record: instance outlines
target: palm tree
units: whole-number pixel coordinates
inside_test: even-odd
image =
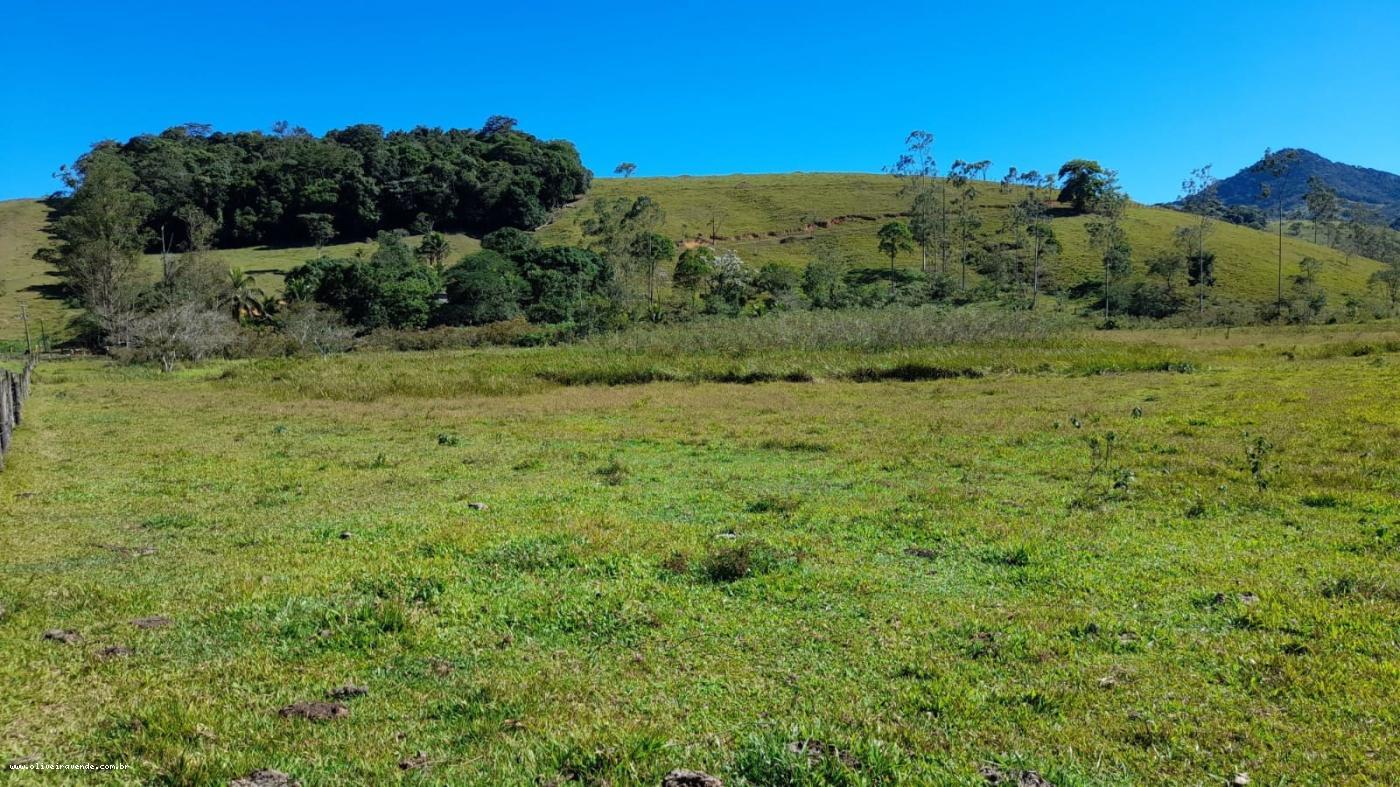
[[[264,291],[257,287],[255,280],[251,275],[245,274],[241,268],[234,268],[229,270],[229,279],[225,295],[226,302],[230,308],[233,318],[237,321],[242,319],[244,315],[251,317],[261,316],[264,312],[264,302],[266,298]]]

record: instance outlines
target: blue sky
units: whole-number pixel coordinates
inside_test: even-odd
[[[998,175],[1009,165],[1046,170],[1071,157],[1092,157],[1117,170],[1132,196],[1146,202],[1172,199],[1188,170],[1210,162],[1222,177],[1255,160],[1265,147],[1302,146],[1345,162],[1400,172],[1400,1],[1107,3],[987,2],[930,3],[600,2],[383,3],[242,0],[234,3],[0,1],[0,199],[44,194],[57,187],[50,174],[101,138],[121,138],[194,120],[225,129],[265,128],[282,118],[317,132],[354,123],[475,127],[489,114],[513,115],[531,133],[574,140],[591,169],[606,175],[619,160],[635,161],[641,175],[803,171],[877,171],[895,158],[908,131],[920,127],[936,134],[938,160],[991,159]]]

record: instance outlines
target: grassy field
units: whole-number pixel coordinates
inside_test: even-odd
[[[1092,333],[956,326],[967,341],[948,347],[933,329],[901,339],[834,325],[806,345],[782,338],[787,322],[744,323],[753,340],[736,347],[719,324],[693,326],[685,354],[666,331],[612,336],[584,346],[207,364],[171,375],[92,360],[43,363],[0,492],[0,761],[125,764],[117,783],[220,784],[259,768],[278,768],[310,784],[656,784],[671,767],[702,768],[732,785],[982,784],[979,768],[1034,769],[1056,785],[1221,784],[1243,771],[1257,784],[1390,783],[1400,735],[1400,414],[1400,327]],[[349,715],[317,723],[278,712],[349,684],[367,692],[341,701]],[[46,772],[45,782],[88,783],[90,775]]]
[[[67,322],[77,312],[66,307],[57,288],[58,281],[43,263],[31,259],[34,251],[50,242],[43,229],[49,212],[42,203],[32,200],[0,201],[0,341],[22,339],[21,305],[28,309],[35,338],[41,320],[50,335],[64,336]],[[240,268],[254,277],[259,287],[271,295],[280,294],[282,287],[282,273],[315,257],[316,249],[308,247],[250,247],[217,251],[216,255],[231,268]],[[329,256],[352,256],[358,251],[372,251],[373,243],[356,242],[330,245],[322,250]],[[479,241],[466,235],[449,234],[454,256],[479,250]],[[159,255],[146,255],[145,266],[153,278],[161,269]],[[417,238],[411,238],[410,243],[416,245]]]
[[[539,233],[546,243],[583,243],[578,221],[590,198],[647,194],[658,200],[668,214],[664,232],[677,239],[708,238],[713,217],[721,247],[736,249],[745,260],[756,265],[773,262],[801,268],[810,260],[814,241],[824,237],[860,264],[883,267],[889,261],[878,253],[875,233],[882,223],[908,209],[892,176],[862,174],[785,174],[597,180],[588,198],[564,211]],[[45,240],[42,231],[46,210],[34,201],[0,202],[0,340],[22,337],[17,315],[22,302],[51,325],[63,322],[69,314],[52,295],[53,278],[30,256]],[[1217,252],[1218,292],[1245,301],[1268,302],[1274,298],[1277,273],[1277,240],[1269,233],[1218,222],[1208,246]],[[1363,294],[1377,262],[1353,257],[1302,238],[1285,237],[1285,276],[1292,276],[1304,255],[1324,261],[1321,282],[1339,305],[1346,294]],[[1065,250],[1049,271],[1050,279],[1066,287],[1097,278],[1099,267],[1088,243],[1085,218],[1065,216],[1052,221]],[[315,256],[310,248],[248,248],[219,251],[229,265],[253,273],[268,293],[281,292],[280,273]],[[1191,220],[1180,212],[1134,205],[1125,221],[1141,269],[1150,252],[1171,246],[1173,230]],[[995,183],[982,183],[979,198],[984,234],[1003,225],[1007,210],[1020,196],[1020,189],[1003,190]],[[454,258],[480,247],[476,240],[463,235],[452,235]],[[326,247],[328,255],[350,255],[368,244],[354,243]],[[903,266],[919,265],[917,255],[900,258]],[[160,268],[154,255],[147,262],[153,272]]]
[[[882,224],[909,207],[897,194],[899,183],[893,176],[860,174],[788,174],[596,180],[588,197],[540,232],[543,237],[564,242],[580,242],[579,220],[590,198],[647,195],[657,200],[667,213],[665,232],[676,238],[709,238],[711,217],[716,216],[721,247],[734,249],[753,265],[773,262],[801,268],[809,261],[814,239],[831,238],[839,250],[870,266],[888,266],[889,260],[878,252],[876,232]],[[1217,253],[1218,292],[1242,300],[1271,303],[1277,288],[1277,239],[1270,233],[1217,221],[1207,247]],[[1284,237],[1284,276],[1292,276],[1305,255],[1324,261],[1321,284],[1334,295],[1365,293],[1368,277],[1379,265],[1300,238]],[[1065,216],[1051,222],[1065,250],[1048,272],[1052,280],[1066,287],[1101,276],[1101,266],[1089,245],[1085,217]],[[1191,216],[1167,209],[1133,205],[1125,222],[1140,272],[1151,252],[1171,248],[1174,229],[1192,222]],[[984,236],[1004,226],[1008,209],[1024,193],[1019,187],[1003,191],[997,183],[977,183]],[[900,258],[903,267],[919,266],[918,253]]]

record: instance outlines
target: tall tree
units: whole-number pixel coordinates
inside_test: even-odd
[[[885,169],[901,180],[899,195],[911,199],[910,224],[911,234],[921,253],[921,270],[927,271],[929,247],[938,241],[941,225],[936,216],[936,205],[932,190],[937,173],[937,167],[934,155],[934,136],[927,131],[915,130],[906,137],[906,150],[896,161],[894,165]]]
[[[1125,279],[1131,272],[1131,259],[1132,249],[1126,232],[1122,226],[1122,219],[1127,206],[1127,197],[1110,182],[1099,196],[1095,204],[1096,217],[1087,224],[1091,246],[1100,253],[1103,271],[1104,323],[1111,321],[1112,282],[1116,279]]]
[[[1320,178],[1314,175],[1309,177],[1305,201],[1310,219],[1313,223],[1314,233],[1314,242],[1318,242],[1318,228],[1322,227],[1328,230],[1330,239],[1333,235],[1332,227],[1339,214],[1339,201],[1336,193]]]
[[[1252,167],[1251,171],[1269,176],[1273,182],[1260,182],[1260,201],[1266,201],[1273,195],[1276,215],[1278,248],[1277,261],[1277,296],[1276,305],[1281,314],[1283,306],[1283,226],[1284,222],[1282,194],[1277,183],[1288,171],[1297,158],[1297,152],[1292,150],[1275,152],[1267,148],[1262,158]]]
[[[971,176],[976,170],[978,165],[959,161],[950,169],[947,181],[948,186],[953,189],[953,234],[958,250],[957,256],[960,266],[960,289],[966,289],[966,272],[976,232],[982,222],[975,208],[977,190]]]
[[[138,182],[130,166],[107,147],[98,147],[74,168],[65,168],[59,173],[72,195],[66,200],[64,212],[52,229],[59,244],[36,252],[36,257],[53,265],[68,291],[74,295],[94,321],[105,343],[127,344],[127,332],[137,314],[137,301],[145,280],[140,268],[140,256],[146,244],[147,234],[143,227],[154,204],[150,196],[136,190]]]
[[[1198,313],[1203,320],[1205,312],[1206,288],[1214,284],[1214,254],[1208,254],[1205,246],[1207,238],[1213,228],[1213,218],[1218,214],[1220,206],[1217,194],[1217,180],[1211,172],[1211,165],[1207,164],[1192,171],[1182,183],[1182,205],[1197,217],[1193,223],[1178,230],[1178,239],[1188,251],[1188,260],[1194,268],[1194,277],[1198,295]]]
[[[625,179],[628,178],[634,174],[637,168],[637,164],[630,162],[622,162],[615,167],[614,174],[619,175]]]

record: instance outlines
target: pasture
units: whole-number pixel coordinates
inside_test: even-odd
[[[0,490],[0,761],[127,764],[116,783],[217,784],[269,767],[311,784],[657,784],[672,767],[703,769],[732,785],[978,784],[1031,769],[1055,785],[1222,784],[1244,772],[1257,784],[1390,782],[1400,738],[1400,407],[1400,331],[1395,325],[1222,331],[1050,332],[1019,338],[990,331],[954,345],[937,336],[856,345],[844,329],[808,347],[760,339],[772,322],[749,322],[750,344],[726,345],[721,328],[617,335],[579,346],[209,363],[168,375],[93,359],[42,363]],[[334,703],[323,721],[301,718],[311,701]],[[46,781],[87,783],[92,774],[45,772]]]

